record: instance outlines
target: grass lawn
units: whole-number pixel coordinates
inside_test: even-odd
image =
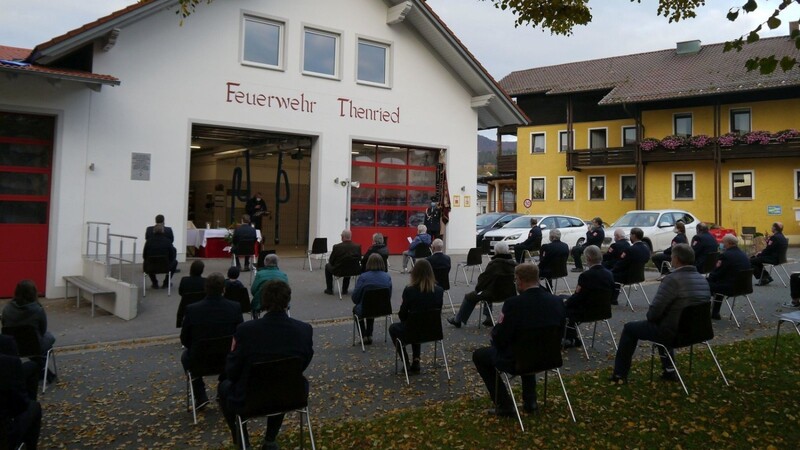
[[[762,448],[793,449],[800,447],[800,339],[791,327],[785,326],[777,356],[773,357],[774,336],[713,347],[731,386],[725,386],[705,346],[696,347],[692,374],[688,369],[688,349],[678,350],[677,363],[689,390],[687,397],[678,383],[659,381],[660,367],[657,357],[654,383],[649,382],[649,358],[635,363],[627,385],[615,386],[606,382],[611,368],[564,377],[578,423],[572,423],[556,376],[548,377],[548,405],[536,416],[522,416],[527,432],[521,433],[516,419],[490,417],[483,411],[491,406],[488,396],[433,403],[425,407],[390,413],[378,412],[373,420],[315,421],[314,432],[318,449],[429,449],[617,448]],[[287,416],[279,441],[283,448],[294,448],[298,443],[296,415]],[[637,354],[650,356],[649,345],[640,345]],[[539,404],[542,409],[543,383],[539,379]],[[519,390],[519,380],[513,380],[517,394]]]

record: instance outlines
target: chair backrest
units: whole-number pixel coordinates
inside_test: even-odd
[[[591,291],[592,295],[589,301],[582,304],[579,310],[572,314],[571,312],[571,318],[577,322],[592,322],[610,319],[612,316],[612,311],[611,304],[614,290],[598,289]]]
[[[563,363],[561,352],[561,341],[564,331],[564,325],[534,328],[520,331],[511,347],[515,361],[515,374],[521,374],[534,373],[561,367]]]
[[[533,245],[531,251],[539,251],[541,248],[542,237],[539,237],[533,241]]]
[[[434,274],[436,281],[436,283],[446,291],[450,290],[450,283],[449,274],[451,269],[450,268],[446,269],[435,269]]]
[[[553,258],[550,269],[552,279],[553,278],[559,278],[568,276],[567,268],[567,264],[568,256],[561,256],[563,257]]]
[[[365,292],[362,301],[362,312],[361,317],[366,318],[372,318],[392,315],[391,294],[391,290],[388,288],[382,288],[378,289],[370,289]]]
[[[224,295],[225,298],[238,303],[240,305],[242,313],[247,313],[251,311],[251,306],[250,297],[247,288],[243,286],[237,286],[226,289]]]
[[[509,298],[517,295],[516,286],[514,279],[514,273],[510,274],[502,274],[497,276],[492,284],[491,290],[492,296],[491,302],[502,302]]]
[[[645,269],[646,261],[639,263],[634,263],[629,266],[626,279],[627,284],[640,283],[645,280]]]
[[[143,266],[143,272],[147,274],[164,274],[169,272],[170,266],[170,261],[168,255],[152,255],[144,259]]]
[[[262,416],[305,408],[308,403],[307,382],[303,374],[303,363],[299,357],[291,357],[253,363],[246,370],[246,376],[241,380],[245,382],[245,403],[242,410],[235,412],[244,418]]]
[[[739,271],[737,275],[733,280],[732,293],[730,296],[733,297],[743,295],[748,295],[753,293],[753,269],[745,269]]]
[[[323,254],[328,253],[327,238],[315,238],[312,243],[311,254]]]
[[[714,270],[717,261],[719,257],[719,252],[713,252],[707,254],[702,267],[700,273],[704,274],[709,273]]]
[[[482,257],[484,253],[483,249],[477,247],[475,248],[471,248],[468,252],[467,256],[466,265],[469,266],[482,265],[483,261]]]
[[[778,264],[786,264],[787,262],[787,256],[788,246],[781,249],[778,256]]]
[[[42,355],[42,353],[39,335],[35,327],[30,325],[26,325],[22,326],[4,326],[2,329],[2,334],[10,336],[15,339],[18,349],[19,356],[23,358]]]
[[[441,308],[410,312],[405,322],[405,335],[404,344],[417,344],[441,340],[443,339],[443,333],[441,319]]]
[[[430,245],[420,242],[414,249],[414,258],[423,258],[433,255],[431,250]]]
[[[255,245],[256,241],[251,239],[246,240],[242,240],[237,243],[234,253],[238,256],[251,256],[255,254]]]
[[[333,271],[333,275],[340,277],[353,276],[357,276],[362,273],[361,266],[361,259],[360,255],[349,255],[344,261],[337,269]]]
[[[487,239],[485,238],[481,241],[480,246],[482,254],[487,255],[490,253],[491,249],[491,242]]]
[[[181,329],[183,320],[185,313],[186,307],[191,304],[199,301],[204,299],[206,294],[203,292],[195,292],[191,293],[187,293],[182,295],[178,308],[176,318],[176,327]]]
[[[231,334],[226,336],[200,339],[192,348],[190,352],[189,365],[189,370],[193,377],[215,375],[224,373],[227,356],[230,350],[233,337]]]
[[[672,348],[677,348],[684,347],[713,339],[714,335],[711,319],[710,301],[706,298],[698,298],[692,300],[689,305],[682,309],[678,325],[678,329],[672,344]]]

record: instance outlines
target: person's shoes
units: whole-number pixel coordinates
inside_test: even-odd
[[[523,409],[525,413],[530,414],[538,414],[539,410],[538,403],[535,403],[531,405],[523,405]]]
[[[363,340],[364,340],[364,345],[372,345],[372,337],[370,336],[365,336]]]
[[[679,381],[679,378],[677,372],[673,371],[663,371],[660,377],[662,380],[675,382]]]
[[[488,327],[493,327],[494,325],[494,324],[491,319],[492,318],[486,318],[482,323],[483,326]]]
[[[608,379],[612,384],[617,385],[622,385],[627,384],[627,379],[618,375],[614,374]]]
[[[280,450],[280,448],[277,442],[264,440],[261,447],[261,450]]]
[[[718,313],[712,313],[711,318],[711,319],[716,320],[721,320],[721,315]]]
[[[783,307],[792,308],[800,308],[800,302],[797,303],[793,302],[787,302],[782,304]]]
[[[582,273],[584,269],[575,267],[571,269],[571,272],[580,273]]]
[[[328,289],[325,289],[324,292],[325,294],[330,295],[334,295],[333,291]]]
[[[451,318],[447,318],[447,322],[457,328],[461,328],[461,322],[455,317],[449,317]]]
[[[486,410],[487,414],[499,417],[515,417],[514,409],[511,407],[499,407],[497,408],[491,408]]]
[[[414,374],[419,374],[421,370],[420,367],[420,360],[418,359],[414,359],[408,370],[409,370],[409,373]]]

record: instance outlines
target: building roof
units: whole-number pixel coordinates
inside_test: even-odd
[[[500,85],[512,96],[531,94],[546,94],[550,95],[605,90],[610,91],[598,104],[635,103],[713,95],[781,87],[800,86],[800,67],[785,72],[778,68],[773,74],[763,75],[757,70],[748,72],[744,64],[749,58],[773,55],[798,55],[793,39],[784,36],[764,39],[744,46],[742,51],[723,52],[724,43],[701,46],[697,53],[679,54],[673,49],[577,62],[512,72],[500,81]]]
[[[36,76],[40,76],[56,80],[65,80],[83,82],[93,87],[98,87],[102,85],[119,85],[119,80],[112,76],[83,71],[57,68],[53,68],[28,62],[27,59],[32,50],[23,48],[3,46],[0,45],[0,71],[12,75],[17,75],[22,74]]]
[[[453,70],[452,72],[461,78],[473,98],[473,107],[478,111],[478,128],[483,129],[528,123],[528,119],[524,113],[461,42],[424,0],[374,0],[381,1],[389,7],[405,7],[406,11],[401,20],[417,30],[420,34]],[[47,64],[69,54],[89,42],[107,36],[110,31],[170,7],[177,7],[177,0],[143,0],[38,45],[28,56],[28,60],[43,64]]]

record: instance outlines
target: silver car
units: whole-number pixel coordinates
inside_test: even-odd
[[[669,247],[675,234],[674,229],[676,221],[683,221],[686,226],[686,235],[689,243],[696,233],[695,227],[699,221],[693,214],[683,210],[666,209],[662,210],[637,210],[629,211],[621,217],[610,226],[609,234],[618,228],[622,228],[627,236],[632,228],[637,227],[643,230],[644,236],[652,242],[652,251],[660,251]]]

